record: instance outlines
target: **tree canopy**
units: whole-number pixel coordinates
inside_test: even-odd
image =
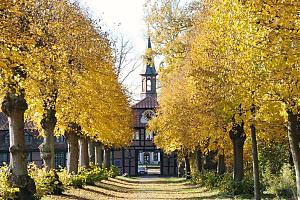
[[[119,146],[128,144],[131,138],[131,113],[128,100],[124,90],[119,84],[113,68],[114,63],[111,46],[108,36],[93,20],[89,19],[79,6],[68,1],[53,1],[45,0],[41,1],[1,1],[1,34],[0,39],[1,45],[0,94],[2,99],[9,89],[17,92],[24,91],[29,107],[27,114],[28,119],[33,120],[38,128],[45,112],[49,109],[55,109],[57,117],[56,135],[62,134],[68,123],[73,122],[80,124],[84,133],[108,145],[115,145]]]

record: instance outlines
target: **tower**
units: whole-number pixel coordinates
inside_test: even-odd
[[[146,98],[146,97],[150,96],[156,99],[157,98],[156,85],[156,78],[158,74],[156,71],[154,64],[154,60],[152,54],[152,50],[150,36],[148,39],[148,43],[146,53],[146,69],[143,69],[143,71],[140,75],[142,76],[142,91],[141,95],[142,99]]]

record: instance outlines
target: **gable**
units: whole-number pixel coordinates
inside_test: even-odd
[[[144,98],[144,99],[132,106],[133,112],[134,110],[134,127],[144,127],[147,125],[143,123],[142,124],[140,120],[142,116],[142,113],[146,110],[150,109],[151,110],[155,110],[155,109],[158,105],[156,98],[153,98],[152,96],[148,96]]]

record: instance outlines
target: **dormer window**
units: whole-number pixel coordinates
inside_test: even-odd
[[[146,140],[150,140],[149,141],[153,140],[153,132],[152,131],[150,132],[146,131]]]
[[[139,140],[140,139],[139,132],[140,131],[135,131],[133,138],[134,137],[133,139],[135,140]]]

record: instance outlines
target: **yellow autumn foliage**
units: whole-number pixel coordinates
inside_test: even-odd
[[[228,135],[233,122],[238,123],[243,122],[246,134],[250,132],[249,127],[252,122],[256,125],[259,140],[268,142],[275,141],[286,141],[287,137],[286,130],[287,110],[292,109],[294,113],[298,113],[299,77],[299,1],[271,1],[207,0],[194,10],[189,10],[191,14],[189,19],[182,17],[178,19],[177,11],[173,16],[170,9],[175,7],[164,8],[164,4],[153,3],[151,16],[147,18],[150,25],[154,42],[162,40],[166,42],[156,46],[158,52],[163,55],[167,68],[163,69],[161,78],[162,86],[159,104],[158,116],[150,123],[150,128],[158,130],[157,144],[167,150],[177,150],[181,148],[186,148],[192,151],[196,148],[224,151],[229,155],[232,150]],[[158,31],[159,26],[165,24],[167,19],[172,21],[174,30],[170,28],[165,31],[173,31],[173,35]],[[178,8],[176,1],[168,0],[170,4]],[[255,117],[250,110],[254,105],[256,109]],[[179,29],[184,23],[180,20],[187,20],[184,29]],[[189,9],[183,7],[183,12]],[[185,44],[180,46],[175,44]]]
[[[39,1],[28,0],[24,1],[1,1],[0,6],[0,50],[0,100],[7,92],[12,90],[18,92],[24,90],[29,108],[26,114],[28,119],[34,121],[37,128],[41,130],[40,123],[48,109],[55,109],[57,118],[56,135],[63,134],[69,122],[77,123],[81,126],[84,134],[109,146],[123,146],[129,143],[132,135],[131,126],[132,115],[127,96],[124,89],[119,85],[113,67],[112,51],[108,35],[101,30],[77,5],[66,0],[45,0]],[[16,71],[22,73],[15,74]]]

